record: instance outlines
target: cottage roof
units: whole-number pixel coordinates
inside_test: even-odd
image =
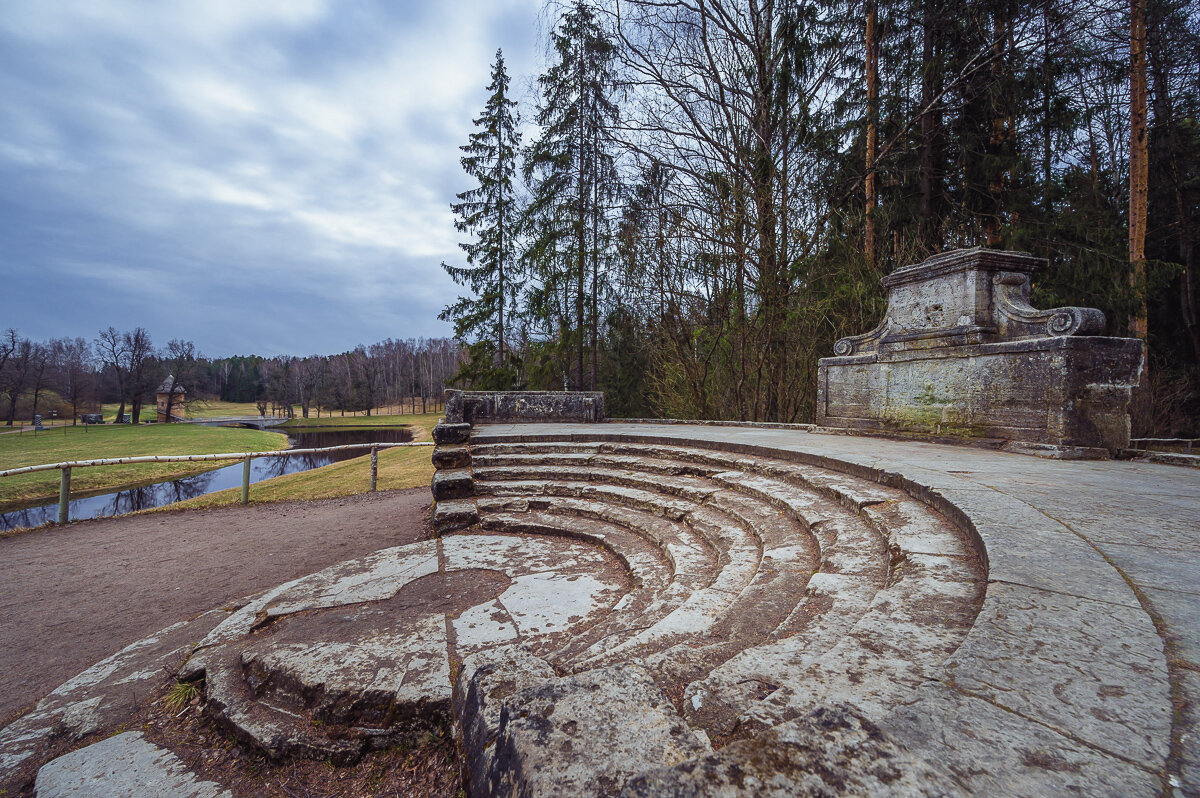
[[[174,379],[173,375],[169,375],[158,388],[156,393],[164,394],[169,392],[172,390],[171,385]],[[186,391],[181,383],[174,386],[173,393],[178,394],[186,394]]]

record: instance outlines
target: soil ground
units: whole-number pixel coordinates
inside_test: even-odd
[[[66,680],[127,645],[169,625],[337,563],[383,548],[412,542],[427,536],[428,487],[333,499],[101,519],[0,538],[0,561],[5,571],[0,583],[0,728],[33,707],[37,701]]]

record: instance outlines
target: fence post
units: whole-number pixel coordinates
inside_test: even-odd
[[[245,456],[243,463],[243,473],[242,488],[241,503],[245,505],[249,503],[249,492],[251,469],[251,456]]]
[[[370,472],[369,492],[375,492],[377,484],[378,460],[378,447],[373,445],[371,449]]]
[[[58,524],[66,524],[69,520],[69,498],[70,492],[71,470],[70,466],[61,469],[61,475],[59,501],[58,516]]]

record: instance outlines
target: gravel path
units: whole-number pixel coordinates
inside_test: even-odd
[[[26,711],[51,690],[104,657],[168,625],[342,561],[383,548],[415,541],[425,536],[429,489],[421,488],[318,501],[151,514],[81,522],[64,529],[51,528],[0,539],[0,728]]]

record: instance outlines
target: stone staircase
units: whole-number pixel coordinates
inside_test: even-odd
[[[631,589],[604,619],[555,648],[531,648],[562,672],[577,673],[626,662],[648,667],[667,694],[679,696],[684,717],[719,741],[754,732],[798,717],[829,701],[845,701],[876,717],[939,670],[973,624],[982,601],[987,572],[976,538],[902,490],[778,457],[751,456],[713,448],[619,441],[501,439],[494,436],[442,449],[434,461],[448,465],[435,480],[435,523],[444,533],[473,528],[499,533],[583,539],[609,550],[629,569]]]

